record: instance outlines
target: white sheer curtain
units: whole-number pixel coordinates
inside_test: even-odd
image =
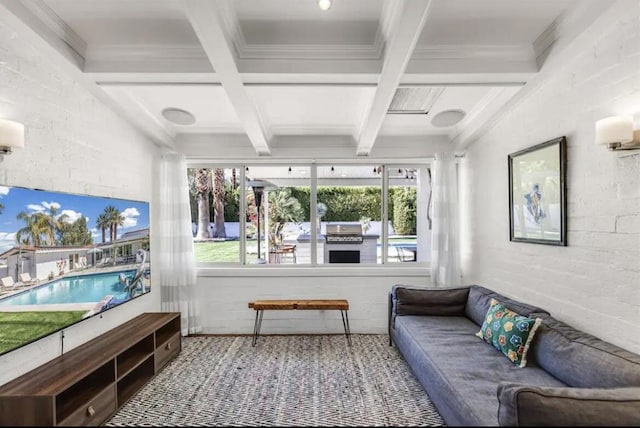
[[[196,278],[196,273],[190,211],[186,164],[184,156],[174,153],[167,153],[162,156],[159,172],[158,207],[158,228],[153,238],[157,247],[157,262],[154,263],[153,274],[159,281],[161,293],[161,310],[165,312],[181,312],[182,336],[200,332],[202,328],[195,294]]]
[[[433,284],[447,286],[460,285],[461,279],[458,216],[458,188],[455,157],[453,153],[438,153],[435,158],[434,167],[433,192],[433,221],[432,234],[431,275]]]

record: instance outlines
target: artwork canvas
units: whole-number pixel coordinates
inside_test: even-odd
[[[566,246],[566,191],[565,187],[566,151],[566,139],[564,136],[534,146],[512,154],[508,155],[509,183],[509,201],[510,241]]]

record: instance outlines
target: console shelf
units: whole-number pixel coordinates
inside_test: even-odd
[[[181,350],[180,313],[145,313],[15,379],[0,387],[0,426],[97,426],[105,422]]]

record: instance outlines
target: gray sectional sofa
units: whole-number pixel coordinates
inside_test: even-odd
[[[544,309],[513,300],[478,285],[450,288],[420,288],[395,284],[389,294],[389,329],[390,345],[395,345],[447,424],[452,426],[595,425],[640,425],[640,356],[578,330],[555,319]],[[526,367],[517,367],[501,352],[475,335],[480,329],[493,297],[507,308],[523,316],[542,319],[529,349]]]

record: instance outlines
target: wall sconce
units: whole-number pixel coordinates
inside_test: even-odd
[[[321,10],[326,11],[330,8],[332,4],[331,0],[318,0],[318,6]]]
[[[0,159],[1,161],[4,155],[11,154],[13,148],[24,148],[24,125],[20,123],[4,119],[0,119]]]
[[[597,121],[595,125],[596,129],[596,143],[604,145],[611,151],[640,149],[640,131],[634,131],[634,122],[632,116],[612,116]]]

